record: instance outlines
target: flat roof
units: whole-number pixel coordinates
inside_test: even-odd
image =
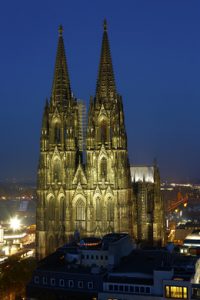
[[[111,273],[134,273],[153,274],[154,269],[155,270],[170,270],[171,268],[170,264],[169,263],[169,254],[170,253],[165,250],[144,250],[138,249],[140,250],[133,250],[131,254],[129,256],[125,257],[122,259],[120,265]]]
[[[73,263],[70,263],[66,261],[65,256],[66,253],[59,250],[50,255],[39,262],[36,271],[58,272],[65,273],[72,273],[87,274],[91,274],[91,271],[92,267],[89,267]],[[104,273],[105,271],[102,267],[99,271],[99,275],[100,274]]]
[[[105,281],[105,282],[112,283],[124,283],[131,284],[135,285],[133,284],[149,285],[153,285],[153,279],[151,278],[146,278],[130,277],[113,276],[108,276],[108,277]]]

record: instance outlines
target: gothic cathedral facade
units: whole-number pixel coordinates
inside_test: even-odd
[[[85,164],[83,164],[82,153],[78,142],[80,126],[78,111],[78,100],[72,96],[62,33],[62,28],[59,29],[59,36],[52,92],[50,101],[46,100],[42,123],[37,190],[38,195],[37,212],[36,249],[38,258],[42,258],[52,252],[78,230],[82,236],[101,236],[109,232],[128,232],[133,235],[135,226],[134,221],[133,191],[131,182],[130,169],[127,148],[127,138],[125,126],[122,98],[117,92],[115,82],[106,24],[104,22],[104,27],[100,63],[95,97],[90,99],[85,145]]]

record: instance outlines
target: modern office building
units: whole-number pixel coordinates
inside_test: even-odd
[[[27,286],[27,300],[64,299],[94,299],[98,300],[121,299],[125,300],[138,299],[144,300],[179,299],[199,299],[200,293],[200,262],[198,258],[189,256],[183,256],[179,254],[171,252],[164,248],[154,248],[147,250],[143,249],[135,249],[135,243],[128,234],[106,234],[102,239],[98,238],[86,238],[82,240],[68,244],[58,249],[56,252],[41,260],[33,275],[31,282]]]

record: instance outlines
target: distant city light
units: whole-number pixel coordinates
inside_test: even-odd
[[[21,226],[21,220],[17,218],[19,217],[16,216],[12,218],[11,217],[9,224],[10,224],[10,228],[14,231],[19,230]]]

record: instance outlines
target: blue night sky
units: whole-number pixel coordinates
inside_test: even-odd
[[[118,92],[123,96],[126,125],[127,130],[130,162],[136,164],[151,164],[156,156],[159,165],[162,179],[179,180],[185,180],[200,179],[200,0],[194,0],[126,0],[122,1],[114,0],[91,1],[87,0],[61,1],[37,1],[1,1],[0,20],[0,88],[1,110],[0,125],[1,129],[0,166],[0,179],[35,180],[39,151],[39,142],[42,114],[45,98],[50,96],[58,37],[58,25],[63,23],[64,31],[64,38],[72,89],[75,96],[89,102],[89,96],[94,95],[99,61],[103,27],[103,19],[107,17],[109,38]]]

